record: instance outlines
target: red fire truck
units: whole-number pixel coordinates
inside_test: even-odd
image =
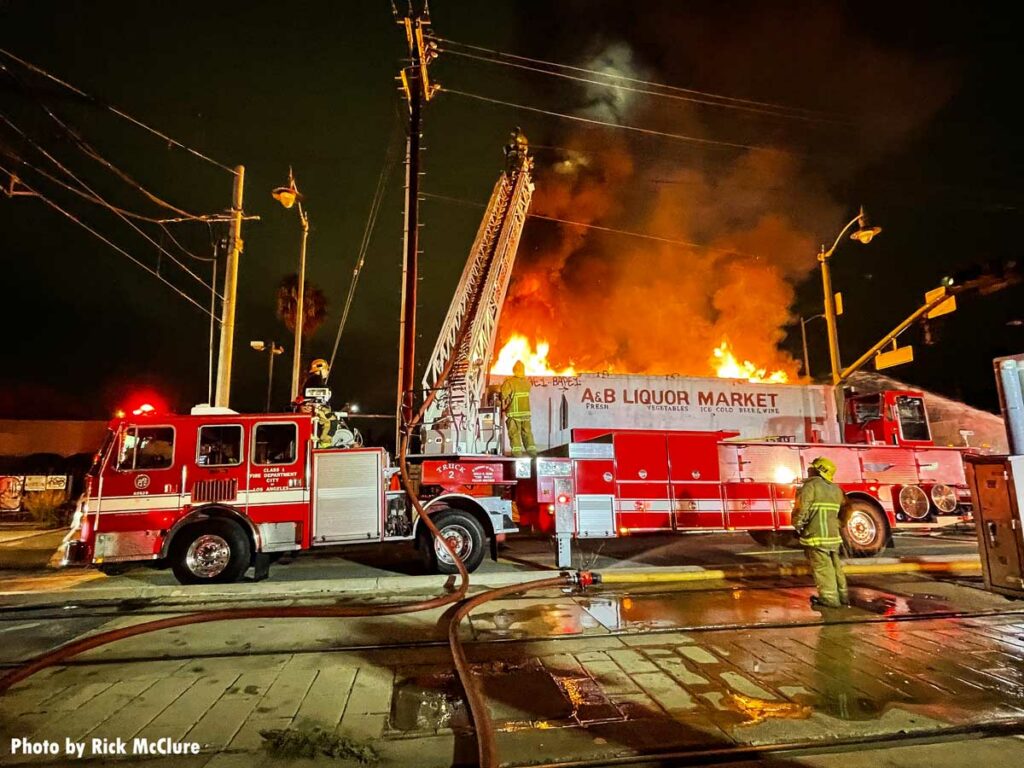
[[[242,415],[226,409],[196,407],[191,415],[170,415],[146,406],[110,423],[107,437],[87,476],[86,491],[79,505],[73,539],[66,544],[65,563],[91,563],[107,570],[131,561],[149,561],[170,567],[181,583],[236,581],[257,558],[330,545],[414,540],[431,567],[442,573],[456,572],[449,553],[414,516],[385,450],[378,448],[322,449],[313,447],[311,416],[303,414]],[[494,455],[469,466],[434,458],[417,466],[417,484],[426,509],[471,571],[479,565],[489,544],[492,554],[512,527],[512,505],[514,460]]]
[[[769,543],[789,527],[796,488],[814,457],[827,456],[837,465],[836,480],[851,499],[842,530],[850,552],[867,557],[883,550],[894,527],[949,524],[960,521],[971,508],[961,449],[933,445],[922,394],[910,391],[890,391],[847,399],[845,433],[852,444],[741,441],[736,431],[673,431],[622,429],[573,429],[571,442],[538,461],[535,479],[520,486],[517,501],[519,524],[555,534],[568,533],[577,538],[599,538],[658,531],[746,530],[762,543]]]

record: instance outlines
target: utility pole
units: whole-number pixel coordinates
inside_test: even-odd
[[[238,265],[243,246],[241,235],[243,212],[244,166],[240,165],[235,168],[235,175],[233,191],[232,214],[227,260],[226,261],[218,365],[215,406],[228,407],[230,399],[235,309],[236,302]]]
[[[309,221],[300,201],[298,206],[302,229],[302,234],[299,269],[296,296],[296,309],[291,390],[292,401],[299,395],[300,380],[302,372],[301,360],[304,325],[305,281],[307,244],[309,229]]]
[[[418,237],[419,167],[423,104],[431,99],[439,86],[430,82],[427,65],[437,56],[436,45],[424,40],[424,29],[430,26],[429,12],[425,9],[421,12],[413,11],[410,2],[410,13],[397,21],[405,28],[410,62],[400,71],[399,80],[409,106],[409,122],[407,138],[403,251],[403,279],[398,368],[396,446],[400,443],[401,435],[413,418],[414,408],[416,319],[419,245]]]
[[[830,267],[829,260],[832,252],[826,252],[823,244],[817,257],[821,266],[824,300],[824,314],[826,321],[830,360],[833,386],[839,383],[839,373],[842,369],[838,340],[836,311],[834,295],[832,288]]]

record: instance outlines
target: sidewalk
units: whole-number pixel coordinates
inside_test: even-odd
[[[67,532],[67,528],[49,529],[40,529],[27,526],[0,527],[0,569],[33,570],[45,568],[61,543]]]
[[[807,606],[808,589],[717,589],[681,597],[593,594],[568,599],[556,593],[486,606],[464,628],[468,653],[483,686],[497,730],[499,754],[505,763],[621,757],[669,749],[697,750],[927,734],[978,723],[1018,723],[1024,715],[1019,693],[1024,680],[1024,618],[1017,614],[951,618],[918,618],[921,610],[1008,610],[1013,604],[987,593],[938,582],[904,581],[882,589],[860,585],[853,590],[855,607],[823,620]],[[238,622],[182,628],[89,652],[84,664],[41,672],[0,699],[0,728],[6,736],[54,740],[166,738],[200,744],[202,754],[173,765],[218,767],[279,765],[262,750],[261,730],[314,728],[375,746],[382,766],[446,766],[473,763],[473,741],[467,738],[467,718],[446,647],[386,648],[379,644],[442,638],[437,613],[385,619]],[[64,763],[50,758],[10,755],[6,738],[0,745],[3,764]],[[1019,763],[1023,744],[1006,744],[992,765]],[[908,621],[861,624],[864,620],[903,615]],[[348,651],[319,650],[340,640],[350,644]],[[671,620],[699,628],[672,631]],[[113,620],[105,628],[139,620],[127,617]]]

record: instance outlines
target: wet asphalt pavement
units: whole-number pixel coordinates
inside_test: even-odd
[[[852,577],[853,608],[820,612],[811,609],[809,580],[799,577],[592,589],[578,595],[551,590],[490,602],[473,613],[461,631],[495,723],[500,754],[508,765],[587,763],[680,753],[692,762],[742,762],[754,748],[770,765],[827,764],[826,746],[850,756],[885,747],[885,764],[915,766],[929,750],[909,740],[944,741],[945,765],[963,765],[971,751],[970,739],[996,735],[977,748],[1002,764],[1020,763],[1024,742],[1006,735],[1024,732],[1024,605],[982,591],[977,577],[863,576]],[[381,765],[440,766],[472,763],[475,749],[465,705],[450,663],[442,609],[425,613],[380,618],[228,622],[174,629],[98,648],[67,666],[41,672],[0,699],[0,735],[45,738],[167,736],[201,742],[204,754],[167,763],[176,766],[278,765],[261,749],[261,729],[316,727],[377,745]],[[48,608],[9,605],[0,612],[0,661],[9,666],[78,635],[220,604],[214,597],[99,600],[60,606],[60,586],[52,589]],[[799,559],[800,552],[761,550],[739,534],[654,540],[619,540],[591,550],[592,567],[613,568],[620,563],[718,565]],[[977,548],[964,536],[898,538],[896,547],[905,557],[972,554]],[[275,569],[274,578],[291,583],[357,567],[322,553]],[[516,542],[501,552],[505,563],[546,567],[547,542]],[[338,602],[338,596],[254,598],[258,602],[280,605]],[[380,603],[410,600],[409,594],[371,594],[357,599]],[[159,572],[137,569],[110,582],[162,578]],[[6,763],[39,762],[38,758],[12,755],[0,740],[0,758]]]

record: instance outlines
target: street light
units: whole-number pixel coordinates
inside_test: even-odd
[[[304,319],[304,293],[306,258],[306,249],[309,226],[308,217],[302,206],[302,197],[297,188],[292,169],[289,168],[288,184],[273,190],[272,197],[287,209],[297,206],[302,228],[302,236],[297,286],[291,395],[293,400],[297,397],[300,384],[302,339]]]
[[[824,313],[827,325],[832,379],[833,386],[840,382],[840,375],[842,368],[838,343],[835,300],[832,287],[829,261],[843,237],[855,223],[859,228],[850,235],[851,239],[866,245],[883,230],[879,227],[868,227],[866,215],[862,205],[858,214],[842,229],[831,247],[826,251],[822,243],[818,257],[821,267],[824,298]]]
[[[266,407],[266,412],[270,412],[271,406],[274,360],[275,356],[284,353],[284,348],[278,345],[273,341],[251,340],[250,347],[256,351],[268,353],[268,377]]]
[[[825,314],[819,313],[808,318],[800,317],[803,355],[803,369],[804,375],[810,377],[808,345],[806,330],[806,325],[810,322],[816,319],[824,318]]]

